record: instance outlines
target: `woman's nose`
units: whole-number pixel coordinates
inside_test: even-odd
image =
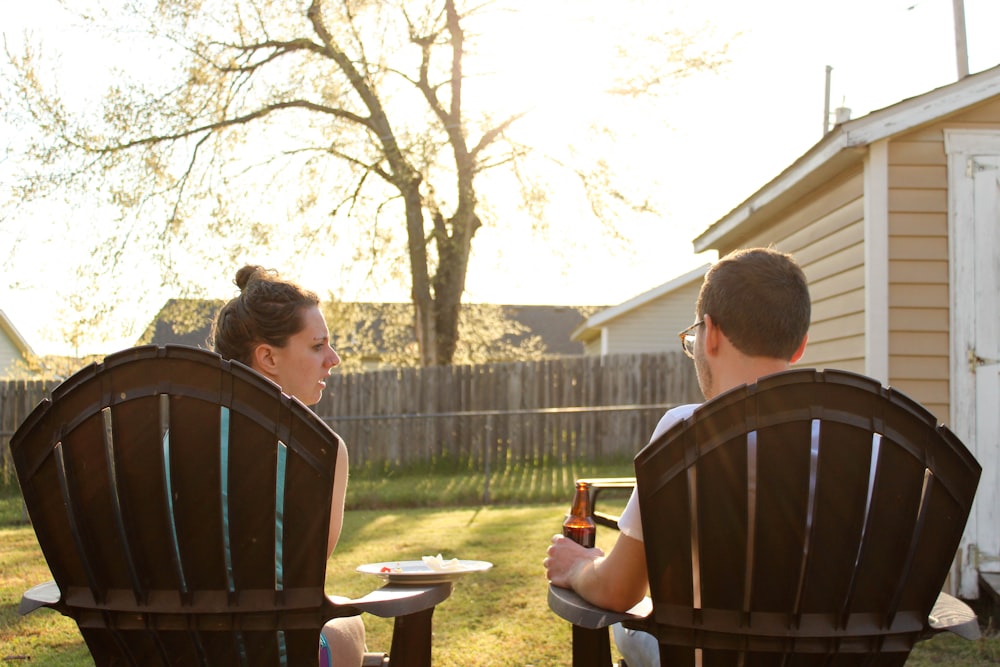
[[[341,359],[335,350],[331,346],[330,351],[330,355],[328,359],[328,364],[330,368],[335,367],[341,363]]]

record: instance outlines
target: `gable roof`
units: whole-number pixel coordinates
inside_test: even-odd
[[[34,352],[30,346],[3,311],[4,310],[0,309],[0,329],[24,357],[34,356]]]
[[[950,114],[989,100],[1000,94],[1000,65],[950,84],[838,125],[781,173],[693,240],[695,252],[701,252],[723,246],[736,233],[750,233],[763,224],[777,211],[846,168],[863,162],[870,144],[910,131]],[[745,228],[752,218],[753,229]]]
[[[526,328],[528,332],[522,336],[535,335],[539,336],[550,354],[561,355],[581,355],[584,351],[583,345],[572,338],[573,329],[596,307],[561,306],[505,305],[501,306],[509,318],[514,320]]]
[[[620,304],[603,310],[593,315],[586,320],[572,332],[571,337],[574,341],[592,338],[586,334],[599,328],[620,317],[695,281],[701,281],[712,264],[706,264],[697,268],[634,297]]]
[[[156,345],[179,344],[210,350],[209,339],[212,323],[218,310],[226,301],[219,299],[169,299],[155,316],[145,331],[136,342],[136,345],[152,344]]]

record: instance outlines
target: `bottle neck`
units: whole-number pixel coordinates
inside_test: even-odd
[[[571,515],[581,517],[590,517],[592,513],[590,502],[590,498],[587,486],[582,484],[578,484],[576,490],[574,500],[571,509]]]

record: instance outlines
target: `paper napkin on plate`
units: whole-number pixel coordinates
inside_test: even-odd
[[[454,570],[460,568],[461,566],[459,559],[444,560],[440,553],[435,556],[422,556],[423,562],[431,569],[437,571],[445,571]]]

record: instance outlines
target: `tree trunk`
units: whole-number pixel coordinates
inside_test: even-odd
[[[414,178],[397,186],[403,196],[407,228],[408,248],[412,281],[411,286],[411,298],[414,308],[414,333],[418,346],[421,366],[427,367],[441,363],[436,352],[437,347],[434,315],[435,311],[434,299],[431,293],[431,284],[428,269],[428,261],[426,243],[424,236],[423,202],[419,190],[420,178]]]

